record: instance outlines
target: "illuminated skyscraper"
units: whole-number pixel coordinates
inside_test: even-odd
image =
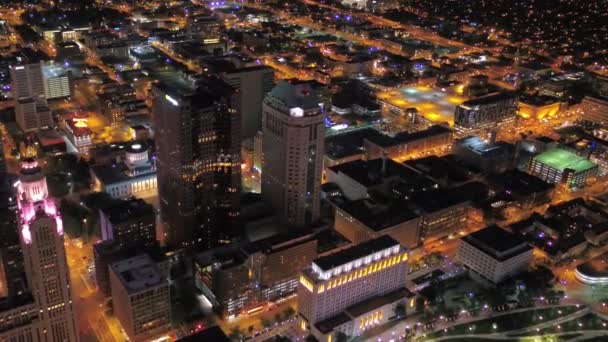
[[[325,131],[323,105],[309,83],[283,80],[266,96],[263,105],[263,154],[264,158],[262,170],[262,197],[272,205],[278,216],[290,226],[305,226],[318,220],[320,213],[320,191],[323,161]]]
[[[193,80],[180,77],[155,84],[153,106],[157,155],[157,179],[161,208],[161,216],[165,231],[164,242],[176,247],[190,245],[194,243],[211,246],[231,238],[228,229],[216,229],[217,225],[216,219],[230,218],[238,215],[238,199],[240,195],[240,114],[234,105],[236,93],[233,88],[219,80],[203,79]]]
[[[46,179],[36,161],[30,159],[23,162],[18,189],[18,205],[20,216],[20,239],[22,248],[27,279],[35,304],[39,310],[38,317],[38,333],[40,341],[79,341],[75,320],[75,311],[72,301],[72,296],[68,266],[65,252],[62,220],[54,200],[48,196]]]

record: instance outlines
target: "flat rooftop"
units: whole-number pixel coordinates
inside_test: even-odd
[[[532,248],[527,243],[527,242],[516,235],[495,225],[492,225],[470,234],[461,239],[490,255],[496,259],[502,261],[510,258]]]
[[[318,266],[325,271],[327,271],[333,268],[364,257],[373,253],[387,249],[394,246],[399,246],[399,243],[389,236],[385,235],[375,239],[366,241],[357,245],[323,257],[321,257],[313,261]]]
[[[160,285],[167,282],[167,280],[163,278],[158,268],[151,258],[151,257],[146,254],[140,254],[140,255],[119,261],[110,265],[110,269],[117,277],[120,281],[122,285],[129,293],[136,292]]]
[[[410,220],[415,219],[420,216],[398,202],[391,205],[380,205],[368,204],[368,200],[357,200],[359,201],[346,202],[340,206],[340,208],[372,230],[378,232]]]
[[[112,205],[108,207],[100,209],[108,218],[112,223],[116,224],[142,217],[148,217],[154,222],[155,215],[153,206],[140,199],[133,198],[128,200],[118,200]]]
[[[399,107],[400,109],[415,108],[428,120],[435,123],[447,122],[453,125],[454,119],[454,114],[456,106],[464,102],[467,98],[457,94],[459,92],[455,89],[446,89],[446,92],[429,87],[421,86],[410,86],[399,89],[399,91],[383,92],[378,94],[378,98],[392,105]]]
[[[597,165],[588,160],[569,151],[557,148],[542,153],[534,158],[536,161],[558,170],[563,171],[566,169],[573,169],[577,173],[583,172],[597,167]]]

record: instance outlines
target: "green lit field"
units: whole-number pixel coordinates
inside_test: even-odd
[[[535,160],[552,168],[562,171],[566,169],[573,169],[577,173],[585,171],[596,167],[596,165],[590,161],[569,151],[558,149],[553,149],[542,153],[534,158]]]

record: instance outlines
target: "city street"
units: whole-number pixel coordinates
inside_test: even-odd
[[[84,337],[90,339],[82,341],[117,342],[121,342],[126,341],[126,336],[121,332],[122,328],[116,319],[105,314],[105,300],[99,291],[97,290],[93,280],[90,276],[88,269],[93,259],[92,250],[92,242],[85,243],[81,248],[72,243],[69,238],[65,236],[66,255],[68,262],[73,290],[75,306],[78,319],[78,326],[80,331],[85,333]]]

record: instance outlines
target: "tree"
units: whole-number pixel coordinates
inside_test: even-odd
[[[252,325],[250,325],[247,330],[248,330],[249,335],[253,334],[254,328],[254,326]]]
[[[231,333],[230,331],[229,337],[236,340],[241,340],[243,335],[243,334],[239,327],[237,326],[233,328],[232,327]]]
[[[285,318],[285,320],[291,319],[295,314],[295,310],[291,307],[287,307],[283,312],[283,314]]]
[[[394,312],[398,319],[399,318],[405,317],[406,313],[406,308],[404,304],[403,303],[399,303],[395,306],[394,311]]]
[[[282,319],[283,317],[280,313],[276,313],[274,317],[276,323],[281,323],[283,319]]]
[[[261,324],[265,329],[270,327],[271,326],[271,322],[269,320],[265,319],[261,319]]]
[[[342,332],[338,332],[336,335],[336,337],[335,341],[338,342],[347,342],[350,338],[350,337]]]

